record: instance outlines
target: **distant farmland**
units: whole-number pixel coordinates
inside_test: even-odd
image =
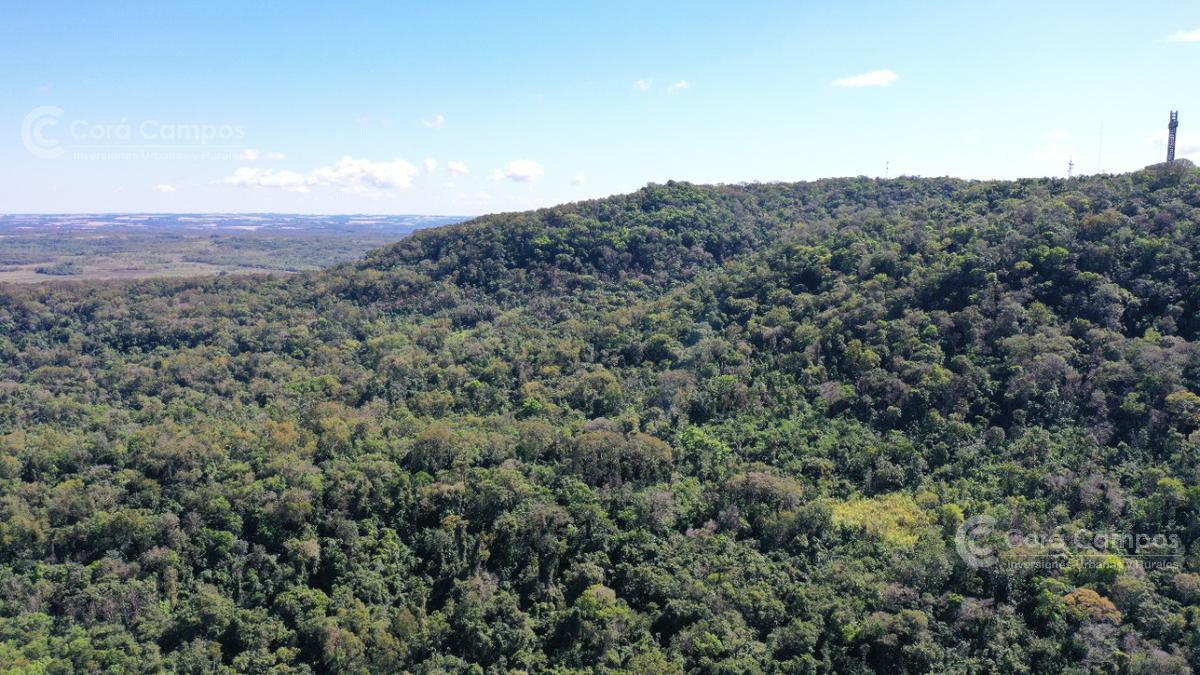
[[[100,214],[92,215],[0,215],[0,282],[31,283],[70,279],[109,279],[237,273],[289,272],[312,270],[360,258],[366,251],[394,241],[418,229],[459,222],[467,218],[450,216],[317,216],[285,214]]]

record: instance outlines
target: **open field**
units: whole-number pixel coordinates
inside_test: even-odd
[[[282,214],[224,215],[129,215],[0,215],[0,282],[33,283],[69,279],[108,279],[185,276],[228,273],[289,272],[312,270],[361,257],[366,251],[400,239],[418,228],[458,222],[464,218],[417,216],[299,216]]]

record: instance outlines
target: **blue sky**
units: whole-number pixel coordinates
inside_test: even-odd
[[[668,179],[714,182],[797,180],[849,175],[948,175],[977,178],[1063,175],[1071,158],[1078,173],[1128,171],[1162,159],[1168,110],[1181,110],[1180,156],[1200,156],[1200,2],[1060,2],[710,2],[307,3],[287,2],[124,3],[114,8],[95,3],[10,3],[0,24],[0,126],[0,212],[158,211],[250,211],[469,214],[528,208],[628,191]]]

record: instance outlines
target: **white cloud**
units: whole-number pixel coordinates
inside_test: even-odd
[[[271,160],[282,160],[287,156],[283,153],[279,152],[265,152],[256,148],[247,148],[237,155],[237,159],[251,162],[258,161],[264,158]]]
[[[176,192],[176,188],[174,186],[167,184],[158,184],[153,187],[153,190],[162,193],[172,193]]]
[[[667,93],[672,95],[679,91],[685,90],[689,88],[690,86],[688,82],[683,80],[681,80],[672,84],[667,87]]]
[[[1047,139],[1055,141],[1061,141],[1066,139],[1070,136],[1067,130],[1060,128],[1056,128],[1049,131],[1045,135]]]
[[[438,163],[437,159],[430,157],[428,157],[423,160],[423,166],[426,173],[433,173],[437,169]]]
[[[517,182],[535,182],[545,175],[543,167],[535,161],[522,159],[509,162],[505,167],[493,171],[490,177],[492,181],[509,180]]]
[[[370,120],[369,116],[362,114],[354,116],[354,122],[360,125],[364,125],[368,124]]]
[[[456,183],[453,181],[448,181],[444,183],[443,183],[442,187],[446,189],[452,189],[456,188]]]
[[[245,167],[241,167],[222,181],[224,184],[237,187],[251,187],[281,189],[296,192],[308,192],[309,188],[305,177],[297,172],[286,170],[277,171],[273,169]]]
[[[1167,39],[1170,42],[1200,42],[1200,28],[1190,31],[1179,31],[1168,36]]]
[[[585,174],[581,173],[576,173],[572,178],[572,185],[581,185],[585,183],[586,179]]]
[[[1176,157],[1183,157],[1187,155],[1200,155],[1200,138],[1192,134],[1178,133],[1176,140]],[[1163,155],[1161,159],[1165,159],[1165,151],[1168,139],[1168,132],[1165,128],[1156,131],[1147,138],[1147,143],[1155,148],[1154,153]]]
[[[1038,161],[1054,164],[1060,164],[1064,166],[1070,161],[1073,156],[1073,152],[1071,146],[1058,143],[1050,143],[1043,146],[1034,152],[1033,158]]]
[[[891,84],[899,78],[898,74],[890,70],[876,70],[853,76],[837,79],[832,84],[839,87],[865,87],[886,86]]]
[[[350,190],[385,190],[410,187],[418,169],[413,165],[401,159],[394,159],[389,162],[377,162],[345,156],[336,165],[317,168],[310,174],[309,182],[315,185],[327,185]]]
[[[402,159],[394,159],[388,162],[378,162],[346,156],[333,165],[320,167],[305,175],[295,171],[250,167],[241,167],[222,181],[226,185],[242,187],[270,188],[304,193],[315,187],[332,187],[352,192],[371,193],[411,187],[413,179],[418,172],[417,167]]]
[[[451,174],[456,176],[468,173],[468,165],[464,162],[455,160],[447,161],[446,167]]]
[[[633,83],[633,87],[636,91],[645,92],[650,90],[652,86],[652,81],[648,79],[639,79]]]
[[[421,123],[424,127],[434,129],[440,129],[444,127],[446,122],[445,116],[441,114],[437,114],[433,118],[424,120]]]

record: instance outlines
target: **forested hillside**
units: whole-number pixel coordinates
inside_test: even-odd
[[[729,186],[653,185],[629,195],[421,231],[354,264],[295,276],[0,286],[0,670],[19,672],[809,673],[826,672],[1192,672],[1200,659],[1200,170],[1179,162],[1120,176],[990,182],[911,178]],[[983,563],[961,554],[964,522],[992,517],[995,532],[972,546],[1001,554]],[[1012,544],[1006,531],[1053,538]],[[1096,534],[1161,536],[1155,544]]]

